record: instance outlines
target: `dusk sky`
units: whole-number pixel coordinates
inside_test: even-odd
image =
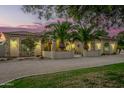
[[[21,9],[22,6],[20,5],[0,5],[0,32],[4,32],[19,31],[21,30],[26,31],[34,31],[32,32],[37,31],[35,32],[40,31],[44,31],[45,29],[45,24],[39,25],[34,23],[42,23],[46,22],[43,20],[39,20],[37,17],[37,16],[30,14],[25,14]],[[118,35],[116,34],[122,31],[124,31],[124,28],[120,29],[120,28],[113,29],[113,27],[109,32],[111,36]],[[54,22],[58,20],[63,21],[61,20],[65,20],[66,19],[54,18],[56,19],[51,19],[47,22]]]
[[[25,25],[29,25],[39,21],[36,16],[29,14],[25,14],[21,9],[22,6],[18,5],[0,5],[0,26],[14,26]]]
[[[0,32],[6,32],[17,31],[24,30],[28,31],[26,30],[31,31],[43,31],[45,28],[45,22],[46,22],[48,21],[43,20],[39,20],[36,15],[29,14],[25,13],[21,10],[22,6],[20,5],[0,5]],[[54,18],[56,19],[50,19],[48,22],[54,22],[58,20],[62,20],[58,18]],[[40,23],[41,24],[36,24],[36,23]],[[22,29],[23,28],[25,29]]]

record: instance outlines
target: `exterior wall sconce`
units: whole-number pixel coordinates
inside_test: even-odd
[[[10,40],[10,43],[13,48],[16,48],[18,44],[16,40]]]
[[[5,35],[1,32],[0,33],[0,45],[3,45],[6,41]]]
[[[115,48],[115,43],[111,43],[112,50],[116,49]]]
[[[100,43],[96,43],[96,46],[99,51],[101,48],[101,43],[99,42]]]

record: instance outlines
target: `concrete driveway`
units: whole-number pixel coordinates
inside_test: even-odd
[[[124,62],[124,54],[119,54],[121,55],[110,55],[98,57],[85,57],[69,59],[64,59],[48,60],[49,59],[42,60],[44,59],[38,60],[29,60],[17,61],[19,62],[15,61],[10,61],[3,63],[5,62],[0,62],[0,83],[4,83],[17,78],[28,76],[40,74],[52,73],[62,71],[74,69],[81,68],[85,68],[99,66],[111,64],[117,63]]]

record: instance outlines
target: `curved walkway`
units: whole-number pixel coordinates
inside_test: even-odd
[[[28,76],[36,74],[41,74],[52,73],[62,71],[75,69],[82,68],[92,67],[105,65],[117,63],[124,62],[124,54],[120,54],[121,55],[100,56],[102,57],[85,57],[69,59],[64,59],[48,60],[26,60],[15,62],[17,61],[11,61],[10,63],[10,61],[3,63],[5,62],[0,62],[0,83],[3,83],[8,81],[11,80],[21,77]]]

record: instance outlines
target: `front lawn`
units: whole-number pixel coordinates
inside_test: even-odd
[[[62,88],[80,87],[78,88],[82,87],[84,88],[91,87],[89,88],[96,87],[124,87],[124,63],[120,63],[118,64],[108,65],[106,66],[90,68],[85,68],[74,70],[61,72],[49,74],[40,75],[27,77],[15,80],[6,84],[1,86],[2,87],[9,87],[22,88],[26,87],[33,88],[31,87],[38,88],[55,88],[57,87]]]

